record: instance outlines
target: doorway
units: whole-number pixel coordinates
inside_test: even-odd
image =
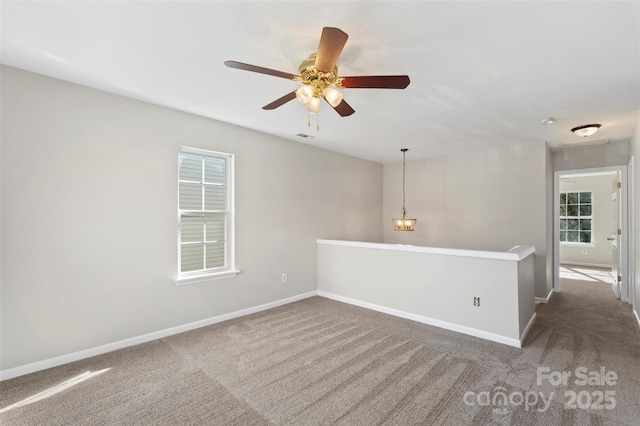
[[[611,294],[628,304],[632,301],[629,285],[628,262],[628,251],[629,231],[627,213],[627,166],[617,166],[591,169],[560,171],[554,173],[554,292],[561,292],[560,267],[566,266],[605,268],[611,271]]]

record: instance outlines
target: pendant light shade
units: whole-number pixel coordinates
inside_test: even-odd
[[[414,231],[414,227],[417,220],[418,219],[411,218],[407,218],[406,216],[406,212],[403,212],[403,217],[399,219],[393,219],[394,223],[394,231]]]
[[[320,100],[319,98],[314,96],[315,97],[311,97],[307,104],[307,108],[306,108],[308,112],[314,114],[318,114],[320,106]]]
[[[314,93],[313,89],[309,86],[308,85],[304,85],[299,88],[296,92],[296,97],[299,102],[305,104],[307,104],[311,98],[312,98]]]
[[[405,166],[405,156],[408,149],[404,148],[400,150],[403,154],[403,171],[402,192],[403,196],[402,217],[392,219],[394,226],[394,231],[414,231],[415,224],[418,219],[407,217],[407,214],[405,206]]]
[[[336,107],[342,102],[343,97],[341,93],[337,90],[336,90],[329,87],[325,88],[323,93],[325,97],[325,98],[330,105],[335,108]]]

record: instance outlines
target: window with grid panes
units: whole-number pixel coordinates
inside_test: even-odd
[[[233,270],[232,235],[232,177],[233,155],[182,147],[179,152],[179,280],[203,276],[211,276]]]
[[[566,192],[560,193],[560,242],[577,243],[592,243],[592,225],[593,215],[592,192]]]

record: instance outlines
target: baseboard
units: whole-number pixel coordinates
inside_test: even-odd
[[[535,302],[536,304],[543,303],[548,303],[553,293],[553,289],[552,289],[546,298],[540,297],[535,297]]]
[[[635,310],[633,310],[634,315],[638,323],[639,328],[640,326],[640,317],[637,311]]]
[[[579,262],[575,262],[569,261],[571,262],[566,262],[561,261],[560,263],[561,267],[563,265],[586,266],[585,267],[607,268],[611,268],[613,266],[610,264],[603,264],[591,263]]]
[[[273,308],[317,295],[317,290],[257,306],[221,315],[202,320],[142,335],[83,350],[28,364],[0,371],[0,381],[2,381],[43,370],[88,358],[128,347],[174,335],[221,322]]]
[[[521,347],[521,342],[517,339],[511,338],[480,330],[432,318],[378,305],[318,290],[317,295],[330,299],[369,309],[422,323],[457,332],[519,348]]]
[[[534,312],[530,320],[520,336],[520,340],[521,344],[523,343],[526,337],[530,330],[530,329],[534,323],[537,316],[535,312]]]

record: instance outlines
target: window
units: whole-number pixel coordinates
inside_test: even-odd
[[[592,192],[566,192],[560,194],[560,242],[579,243],[592,243],[592,223],[593,217]]]
[[[236,275],[233,250],[233,155],[182,147],[179,151],[179,175],[178,179],[179,193],[179,265],[178,284],[185,284],[220,278],[225,278]]]

